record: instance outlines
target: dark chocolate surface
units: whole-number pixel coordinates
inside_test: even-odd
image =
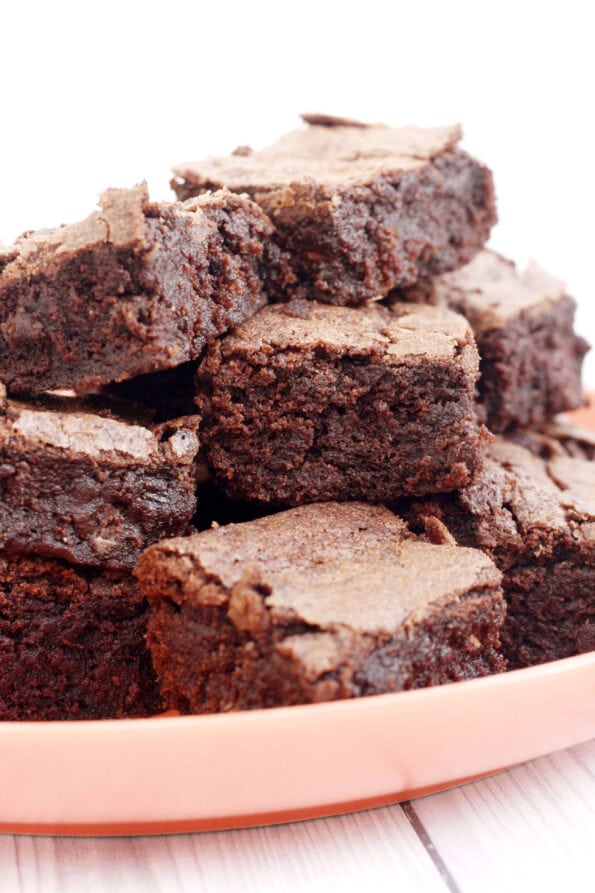
[[[161,702],[149,654],[145,642],[147,606],[130,575],[113,575],[69,567],[61,562],[30,556],[8,556],[0,551],[0,720],[74,720],[146,716],[159,712]]]

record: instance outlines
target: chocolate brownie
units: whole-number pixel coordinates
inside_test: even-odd
[[[147,637],[166,706],[185,713],[224,711],[347,698],[438,684],[502,671],[506,666],[498,650],[498,637],[504,614],[499,572],[484,553],[451,545],[436,546],[411,535],[403,522],[385,508],[353,503],[304,506],[243,524],[232,524],[188,537],[156,543],[143,554],[136,569],[140,584],[151,605]]]
[[[205,460],[215,480],[228,497],[282,506],[318,501],[359,499],[379,503],[398,496],[450,490],[467,485],[481,465],[486,435],[475,414],[474,394],[478,371],[478,355],[468,323],[447,309],[410,304],[394,305],[392,310],[372,304],[359,308],[336,307],[297,300],[284,305],[272,305],[211,346],[198,371],[198,401],[203,417],[201,431]]]
[[[149,715],[160,711],[161,703],[150,657],[145,644],[147,606],[131,575],[113,575],[70,567],[59,561],[28,556],[10,556],[0,552],[0,720],[51,720],[117,718]]]
[[[0,548],[13,553],[35,553],[80,564],[115,569],[132,569],[142,549],[163,537],[186,533],[196,509],[197,439],[197,416],[151,428],[97,409],[95,400],[84,401],[48,396],[28,404],[3,398],[0,385]]]
[[[458,494],[413,505],[412,517],[425,524],[428,534],[444,524],[458,543],[482,549],[493,558],[503,572],[503,587],[507,605],[507,617],[502,630],[502,650],[512,669],[553,660],[595,649],[595,462],[562,454],[543,459],[510,440],[500,438],[490,449],[485,470],[475,483]]]
[[[474,331],[481,359],[480,397],[485,409],[488,425],[493,431],[502,432],[516,427],[537,425],[562,411],[578,407],[583,403],[581,387],[581,364],[589,345],[572,330],[576,303],[566,293],[565,286],[533,264],[521,275],[513,263],[490,251],[481,251],[466,267],[420,283],[414,288],[397,293],[397,299],[420,301],[450,307],[466,316]]]
[[[60,388],[86,390],[148,372],[167,369],[197,357],[207,342],[252,314],[265,303],[267,269],[283,267],[281,252],[269,239],[273,227],[260,209],[247,198],[220,191],[183,205],[150,202],[145,184],[131,189],[109,189],[101,195],[100,208],[81,223],[24,235],[0,259],[0,376],[11,393],[33,393]]]
[[[286,283],[286,293],[333,304],[357,305],[397,287],[409,286],[422,276],[435,275],[464,265],[483,246],[496,219],[492,173],[456,146],[462,136],[458,127],[428,129],[413,127],[395,129],[382,125],[366,125],[325,116],[305,116],[309,128],[285,134],[276,144],[256,153],[244,147],[229,157],[176,165],[172,185],[180,199],[224,186],[235,192],[248,194],[265,210],[275,225],[279,245],[290,254],[295,281]]]

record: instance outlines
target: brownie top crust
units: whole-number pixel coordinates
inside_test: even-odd
[[[149,200],[147,187],[144,183],[130,189],[109,189],[103,192],[100,198],[100,210],[95,210],[84,220],[52,229],[46,229],[25,233],[17,238],[13,246],[6,249],[7,263],[1,269],[4,281],[30,274],[32,261],[43,263],[55,256],[57,260],[95,246],[99,243],[108,242],[119,248],[142,247],[150,235],[144,213],[144,206]]]
[[[425,298],[435,304],[449,306],[463,313],[469,320],[477,337],[492,329],[500,328],[521,314],[537,309],[541,312],[550,305],[565,297],[566,287],[564,283],[543,271],[537,264],[532,262],[524,273],[518,272],[514,263],[489,250],[482,250],[466,265],[455,271],[443,274],[410,290],[409,297]]]
[[[143,553],[136,570],[148,594],[167,595],[176,592],[195,605],[220,605],[229,602],[229,615],[236,626],[244,630],[263,628],[262,599],[250,599],[250,591],[264,594],[264,606],[275,616],[324,628],[345,626],[362,633],[393,632],[430,614],[434,605],[453,601],[474,589],[499,586],[500,574],[487,556],[481,552],[448,544],[435,546],[412,535],[402,521],[386,509],[357,503],[331,503],[301,507],[246,523],[215,528],[191,537],[162,541]]]
[[[291,274],[283,279],[277,290],[278,300],[299,297],[331,304],[357,306],[399,287],[409,287],[419,280],[457,268],[470,260],[486,241],[496,217],[492,172],[456,145],[462,135],[459,127],[425,128],[414,127],[394,128],[381,124],[366,125],[323,116],[306,116],[307,128],[286,133],[275,144],[257,152],[241,146],[232,155],[176,165],[171,185],[180,199],[224,187],[238,194],[248,194],[266,213],[274,226],[274,241],[287,254]]]
[[[479,544],[494,549],[526,550],[536,547],[537,542],[550,542],[554,536],[575,545],[595,542],[595,462],[566,455],[557,455],[550,459],[545,459],[532,453],[521,445],[498,437],[489,449],[485,471],[474,484],[462,490],[459,495],[460,504],[478,520]]]
[[[210,225],[202,209],[216,204],[227,195],[224,189],[215,194],[207,194],[191,199],[184,203],[155,203],[150,201],[146,182],[131,188],[113,188],[105,190],[100,196],[99,209],[94,211],[84,220],[50,229],[43,229],[25,233],[18,237],[13,245],[4,249],[4,254],[0,256],[0,272],[3,286],[13,279],[30,276],[37,266],[47,272],[51,270],[52,263],[61,264],[66,258],[108,243],[115,249],[131,250],[147,253],[156,248],[155,239],[147,214],[165,207],[178,218],[186,218],[191,224],[196,240],[206,236]]]
[[[68,452],[74,456],[78,455],[109,461],[111,465],[148,464],[166,456],[180,465],[191,464],[195,461],[198,445],[196,420],[183,420],[168,426],[145,426],[137,423],[134,418],[95,408],[93,399],[83,400],[46,395],[29,404],[16,400],[3,400],[0,385],[0,446],[6,438],[18,438],[33,446],[37,444]]]
[[[429,128],[413,126],[394,128],[381,124],[365,125],[354,122],[341,123],[338,118],[331,126],[319,123],[320,117],[305,116],[309,128],[288,132],[274,144],[257,152],[245,148],[229,157],[208,159],[202,162],[182,162],[172,169],[176,176],[187,180],[216,183],[224,179],[227,186],[234,191],[266,191],[301,182],[311,182],[329,185],[367,185],[379,176],[397,176],[422,167],[435,157],[456,147],[462,135],[460,126]]]
[[[304,301],[294,301],[284,305],[269,305],[221,341],[223,356],[241,353],[251,354],[273,350],[314,350],[318,348],[356,354],[375,353],[387,364],[403,362],[409,357],[449,358],[456,354],[460,346],[471,339],[469,325],[463,317],[445,308],[395,302],[390,308],[371,304],[358,308],[324,305]]]

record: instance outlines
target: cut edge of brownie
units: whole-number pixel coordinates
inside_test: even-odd
[[[484,553],[447,544],[439,547],[413,537],[402,522],[385,509],[355,504],[302,507],[270,517],[157,544],[143,554],[136,569],[141,588],[152,606],[147,637],[167,707],[184,712],[210,712],[303,703],[407,689],[502,671],[506,667],[499,650],[498,631],[505,616],[498,571]],[[417,577],[430,578],[436,569],[442,590],[432,598],[430,586],[417,587]],[[283,531],[293,522],[307,526],[302,544]],[[242,541],[254,536],[258,541],[243,552]],[[329,540],[316,544],[315,537],[325,530]],[[353,528],[349,533],[342,530],[351,516]],[[374,525],[383,530],[376,546]],[[224,549],[224,557],[217,561],[218,548]],[[394,606],[386,595],[392,590]],[[369,590],[379,584],[379,593]]]
[[[151,716],[161,710],[161,700],[150,656],[145,641],[148,608],[132,576],[81,569],[59,561],[31,556],[8,556],[0,551],[0,720],[76,720]]]
[[[316,501],[361,499],[381,503],[400,496],[452,490],[469,483],[482,466],[484,445],[491,437],[477,419],[474,400],[479,360],[470,330],[465,320],[445,309],[405,305],[391,311],[373,304],[363,308],[329,307],[306,301],[269,307],[210,348],[197,371],[197,399],[203,419],[201,437],[210,473],[227,496],[281,507]],[[424,349],[427,375],[420,377]]]

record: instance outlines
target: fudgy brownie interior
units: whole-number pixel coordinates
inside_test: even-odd
[[[203,416],[201,435],[207,464],[218,484],[229,497],[282,506],[318,501],[360,499],[378,504],[399,496],[451,490],[468,484],[481,465],[487,435],[476,417],[474,401],[479,359],[467,321],[446,309],[407,304],[393,306],[392,310],[372,304],[359,308],[332,307],[303,301],[268,307],[210,348],[197,373],[198,402]]]

